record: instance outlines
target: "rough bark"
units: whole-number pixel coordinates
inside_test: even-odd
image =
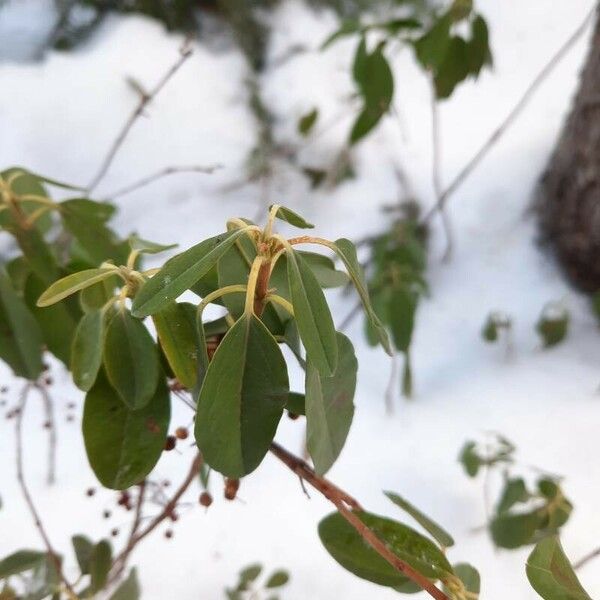
[[[570,281],[578,288],[588,292],[600,291],[600,10],[597,16],[590,48],[570,114],[565,124],[547,168],[540,182],[537,204],[542,239],[551,248]]]

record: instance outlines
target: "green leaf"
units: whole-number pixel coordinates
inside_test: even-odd
[[[37,306],[42,307],[49,306],[79,291],[106,279],[115,275],[114,269],[100,268],[93,269],[88,269],[71,274],[53,283],[40,297],[37,302]]]
[[[459,461],[463,466],[468,476],[473,478],[478,474],[479,470],[483,464],[481,457],[478,454],[476,450],[476,443],[472,441],[467,441],[463,447],[459,456]]]
[[[106,540],[102,540],[94,546],[90,557],[89,566],[91,579],[90,586],[90,590],[93,594],[98,592],[104,588],[107,583],[109,573],[112,563],[112,551],[111,544]]]
[[[94,548],[94,544],[85,535],[76,535],[72,537],[72,543],[77,561],[82,575],[90,574],[90,562]]]
[[[41,233],[36,228],[26,229],[19,227],[12,231],[21,250],[33,272],[43,281],[48,284],[56,280],[59,276],[59,271],[57,261],[49,246],[45,241]]]
[[[195,307],[188,303],[177,303],[173,302],[158,312],[154,314],[152,318],[156,328],[161,347],[176,378],[186,389],[193,389],[197,381],[197,363],[199,351],[198,339],[195,322]]]
[[[460,37],[455,36],[450,39],[444,59],[442,63],[435,74],[434,80],[437,99],[443,99],[448,98],[453,92],[456,86],[461,82],[466,79],[469,74],[468,46],[466,41]]]
[[[334,43],[336,41],[342,38],[347,36],[352,35],[360,31],[361,27],[360,23],[356,20],[352,19],[347,19],[342,22],[341,27],[330,35],[322,44],[320,48],[322,50],[324,50]]]
[[[349,279],[346,273],[335,268],[335,263],[328,257],[324,255],[316,253],[304,251],[298,251],[312,271],[316,278],[322,288],[336,288],[347,284]],[[285,255],[279,259],[285,261]]]
[[[395,504],[411,516],[445,549],[454,545],[454,540],[450,534],[439,525],[432,520],[404,498],[393,492],[384,492],[387,497]]]
[[[195,423],[195,434],[198,445],[207,463],[214,469],[229,477],[241,477],[253,471],[263,459],[275,434],[289,391],[289,387],[286,364],[278,344],[260,320],[254,315],[243,315],[224,337],[210,363],[200,392]]]
[[[7,362],[16,375],[32,380],[36,379],[42,371],[42,334],[36,320],[23,301],[13,289],[11,280],[4,269],[0,268],[0,357]]]
[[[287,411],[294,415],[306,415],[306,402],[305,395],[300,393],[294,392],[289,392],[287,403],[285,407]]]
[[[430,69],[435,72],[442,64],[445,58],[447,50],[451,40],[450,33],[451,19],[446,15],[434,22],[433,26],[420,38],[414,44],[415,52],[418,60],[425,69]]]
[[[239,229],[206,240],[175,256],[165,263],[164,267],[145,284],[138,292],[133,302],[132,311],[135,316],[142,317],[155,313],[174,300],[197,282],[216,264],[219,259],[241,236],[246,235],[245,230]]]
[[[550,305],[543,312],[536,326],[536,330],[542,339],[544,347],[547,348],[557,345],[565,339],[568,332],[569,322],[569,314],[561,307],[557,307],[554,311],[554,306]]]
[[[309,358],[307,362],[305,391],[306,389],[307,447],[313,460],[317,474],[322,475],[327,472],[337,459],[342,450],[349,432],[354,413],[354,397],[358,365],[351,341],[338,331],[337,338],[339,360],[336,370],[330,378],[322,376]]]
[[[291,250],[286,253],[288,278],[295,319],[298,326],[299,333],[309,358],[320,373],[326,376],[331,376],[337,368],[338,354],[335,326],[326,300],[317,279],[302,257],[295,250]]]
[[[155,392],[159,376],[159,359],[156,345],[152,337],[142,322],[134,317],[126,309],[121,309],[111,320],[107,328],[103,352],[103,359],[107,375],[112,385],[117,391],[126,405],[133,410],[144,407]]]
[[[143,409],[132,411],[126,407],[101,371],[93,388],[87,393],[85,401],[82,428],[88,460],[98,480],[107,488],[120,490],[125,489],[143,480],[153,468],[159,458],[164,447],[170,416],[170,402],[169,391],[161,376],[153,398]]]
[[[508,513],[504,513],[497,516],[491,521],[489,526],[491,535],[495,545],[502,548],[511,549],[515,549],[533,542],[536,531],[544,525],[544,516],[543,511],[535,510],[530,512],[518,514]]]
[[[374,129],[381,119],[384,114],[380,111],[366,106],[359,114],[356,119],[351,130],[349,138],[350,144],[352,145],[356,143],[366,136],[370,131]]]
[[[344,518],[340,513],[334,512],[319,523],[319,536],[324,546],[334,559],[345,568],[359,577],[377,584],[396,588],[407,584],[411,581],[393,567],[367,544],[363,538]],[[362,522],[382,540],[392,552],[426,577],[433,579],[443,577],[452,572],[452,568],[441,550],[431,541],[404,524],[368,512],[355,512]]]
[[[468,52],[469,70],[476,78],[485,65],[490,65],[493,63],[489,43],[489,31],[486,21],[478,14],[473,21],[471,27],[471,39],[468,44]]]
[[[246,585],[254,581],[259,577],[262,571],[262,564],[254,564],[247,567],[240,571],[239,578],[239,584]]]
[[[115,591],[111,596],[109,600],[139,600],[141,591],[139,586],[136,569],[132,568],[128,577]]]
[[[107,303],[114,295],[115,288],[119,280],[119,278],[115,275],[114,277],[105,279],[82,290],[79,297],[80,305],[84,312],[93,312],[100,309],[106,305]]]
[[[363,272],[358,260],[355,246],[349,239],[341,238],[334,243],[333,249],[337,253],[344,263],[349,274],[359,295],[365,311],[373,328],[377,335],[381,344],[388,354],[392,356],[392,351],[389,339],[386,330],[377,316],[371,304]]]
[[[129,244],[132,250],[145,254],[157,254],[177,247],[179,244],[163,245],[143,239],[134,234],[129,237]]]
[[[270,589],[275,588],[281,587],[287,584],[290,578],[288,573],[284,570],[278,570],[273,573],[266,582],[265,587]]]
[[[301,117],[298,122],[298,132],[303,136],[307,136],[313,128],[318,118],[319,112],[317,108],[313,108],[313,109]]]
[[[290,209],[283,206],[279,206],[277,211],[275,217],[295,227],[303,229],[314,228],[314,225],[308,222],[302,217],[295,212]],[[268,209],[271,210],[272,206]]]
[[[548,537],[537,544],[527,560],[526,573],[530,583],[537,593],[546,600],[592,600],[588,593],[584,590],[563,550],[558,537]]]
[[[496,511],[499,514],[507,512],[516,504],[526,502],[531,497],[527,491],[525,481],[521,478],[513,478],[506,480]]]
[[[413,334],[418,297],[407,285],[396,284],[391,290],[389,311],[391,332],[395,347],[400,351],[405,353],[409,350]]]
[[[71,357],[71,347],[78,321],[81,315],[81,311],[75,297],[48,307],[37,307],[37,300],[47,285],[32,272],[26,282],[24,292],[24,299],[40,328],[44,342],[49,351],[68,367]]]
[[[74,383],[80,390],[88,392],[93,386],[101,366],[104,343],[104,313],[98,310],[84,315],[78,324],[73,341],[71,365],[71,370]]]
[[[0,580],[5,579],[11,576],[31,570],[44,561],[46,560],[47,553],[30,550],[19,550],[1,560],[0,563]]]

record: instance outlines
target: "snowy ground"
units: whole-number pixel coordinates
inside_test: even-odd
[[[600,336],[584,299],[569,290],[555,269],[534,246],[535,226],[526,213],[534,186],[565,115],[586,46],[586,38],[555,71],[524,114],[452,200],[450,207],[457,241],[451,265],[440,264],[443,234],[435,229],[429,274],[433,294],[420,309],[415,345],[416,398],[411,402],[398,401],[394,417],[385,416],[383,399],[390,369],[383,354],[365,346],[359,321],[349,329],[360,360],[356,419],[344,454],[329,475],[375,512],[397,514],[381,493],[382,488],[401,492],[448,528],[458,540],[450,558],[470,561],[482,571],[484,600],[534,599],[523,572],[527,552],[495,552],[485,535],[470,532],[484,520],[481,482],[466,480],[455,458],[463,442],[493,428],[516,442],[521,460],[566,475],[565,489],[577,507],[562,537],[568,554],[577,558],[598,544],[600,475],[597,465],[598,397]],[[122,199],[116,225],[123,234],[135,229],[148,239],[189,245],[220,230],[225,219],[236,214],[253,217],[265,199],[254,185],[224,194],[224,186],[240,179],[245,155],[253,144],[255,124],[245,105],[244,62],[238,53],[214,54],[200,47],[134,130],[98,192],[99,196],[167,165],[221,163],[225,167],[213,176],[189,175],[173,177]],[[44,63],[0,62],[0,166],[21,165],[66,181],[87,182],[136,99],[123,80],[129,74],[150,86],[174,60],[181,38],[166,35],[158,25],[140,18],[109,21],[94,42],[73,55],[50,54]],[[243,481],[238,503],[217,500],[207,513],[195,508],[178,523],[170,543],[159,532],[136,553],[146,599],[218,599],[239,568],[255,560],[291,570],[293,581],[283,595],[287,600],[393,598],[397,594],[359,580],[339,568],[319,545],[315,523],[331,509],[316,493],[307,501],[296,480],[269,456],[259,471]],[[410,175],[415,191],[427,206],[432,201],[428,88],[405,52],[397,58],[397,103],[405,125],[390,117],[374,137],[358,149],[358,178],[332,191],[312,192],[295,176],[284,172],[271,192],[271,199],[296,208],[313,221],[322,237],[360,237],[385,227],[385,217],[376,208],[398,197],[393,165],[399,161]],[[441,108],[444,176],[448,182],[506,114],[543,64],[577,25],[592,3],[587,0],[548,4],[545,0],[523,2],[479,2],[491,25],[496,66],[475,85],[467,84]],[[270,53],[274,61],[296,42],[315,48],[264,76],[266,99],[279,118],[278,135],[290,137],[295,119],[315,105],[322,109],[324,122],[334,117],[350,87],[347,71],[351,44],[342,43],[323,54],[315,50],[335,24],[331,14],[315,15],[291,0],[274,16],[277,26]],[[115,499],[104,491],[87,500],[83,490],[96,483],[83,457],[79,428],[65,421],[66,402],[83,400],[64,374],[55,370],[59,435],[57,487],[44,487],[46,445],[41,408],[33,401],[28,412],[26,458],[28,476],[56,546],[67,553],[71,534],[85,532],[98,539],[111,529],[99,516]],[[0,453],[4,461],[0,491],[4,504],[0,517],[0,554],[40,544],[14,482],[14,438],[12,420],[0,425]],[[545,302],[563,299],[573,316],[569,340],[552,351],[542,351],[533,326]],[[502,348],[485,346],[478,335],[485,316],[493,309],[507,310],[514,318],[514,352],[507,358]],[[22,0],[20,18],[15,4],[0,21],[3,55],[22,15],[44,15],[42,0]],[[342,121],[306,150],[307,160],[321,157],[346,135],[348,123]],[[184,471],[192,450],[164,457],[157,469],[157,477]],[[302,425],[284,420],[277,438],[293,450],[301,446]],[[592,596],[600,596],[600,570],[594,562],[580,573]],[[340,321],[354,300],[333,297]],[[13,401],[20,385],[1,370]],[[189,415],[178,405],[173,425],[189,423]]]

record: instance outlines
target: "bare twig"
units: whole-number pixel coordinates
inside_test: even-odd
[[[136,121],[143,113],[147,105],[155,98],[191,55],[193,51],[190,44],[189,38],[184,43],[180,50],[180,54],[176,62],[172,65],[155,86],[148,93],[139,88],[140,98],[138,104],[128,118],[112,144],[97,173],[92,179],[86,189],[88,193],[95,189],[107,172],[116,155]]]
[[[136,528],[137,531],[131,535],[125,547],[113,562],[109,579],[110,583],[114,583],[119,577],[125,568],[128,558],[139,542],[155,530],[163,521],[171,516],[180,499],[192,483],[196,478],[203,462],[202,456],[198,453],[192,462],[188,473],[174,494],[157,516],[153,518],[147,526],[141,529]]]
[[[573,564],[573,568],[576,570],[580,569],[592,560],[600,556],[600,547],[592,551],[587,554]]]
[[[161,170],[127,185],[110,193],[105,195],[108,198],[112,199],[123,196],[148,185],[162,178],[176,174],[187,173],[194,173],[211,174],[216,170],[223,167],[217,164],[206,166],[173,166],[167,167]]]
[[[377,536],[359,517],[354,511],[362,511],[360,504],[348,494],[324,478],[317,476],[313,469],[304,461],[292,454],[276,443],[272,443],[270,449],[272,453],[297,475],[308,483],[332,502],[338,511],[370,546],[383,558],[396,569],[414,582],[422,589],[438,600],[449,600],[445,593],[438,589],[433,582],[414,569],[390,550],[386,543]]]
[[[44,425],[48,430],[49,441],[48,454],[48,462],[47,481],[48,485],[53,485],[56,479],[55,475],[56,467],[56,447],[57,443],[56,426],[54,418],[53,402],[48,392],[46,384],[40,381],[35,386],[41,396],[44,406],[46,420]]]
[[[16,415],[16,457],[17,479],[26,503],[35,525],[39,533],[46,548],[49,558],[52,562],[59,578],[63,584],[68,595],[71,600],[75,600],[78,598],[72,586],[66,578],[62,569],[61,559],[54,549],[38,512],[33,501],[31,494],[26,484],[24,473],[23,460],[22,423],[28,396],[31,389],[38,386],[36,384],[29,382],[24,387],[21,393],[18,409]]]
[[[443,214],[443,210],[447,204],[448,200],[474,170],[526,107],[536,91],[584,33],[591,22],[597,9],[596,5],[588,12],[582,22],[544,66],[525,91],[523,95],[496,129],[446,188],[434,205],[424,217],[423,222],[429,222],[434,215],[439,212]]]

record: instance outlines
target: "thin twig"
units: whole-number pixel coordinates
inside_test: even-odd
[[[128,118],[112,144],[97,173],[92,179],[86,189],[88,193],[95,189],[107,172],[111,165],[116,155],[136,121],[143,113],[147,105],[155,98],[191,55],[193,51],[190,45],[190,41],[188,38],[180,48],[178,60],[172,65],[150,92],[139,89],[140,97],[138,104]]]
[[[104,195],[108,198],[112,199],[123,196],[148,185],[162,178],[176,174],[187,173],[196,173],[211,174],[218,169],[222,168],[222,165],[217,164],[206,166],[173,166],[167,167],[161,170],[127,185],[115,191]]]
[[[587,554],[573,564],[573,569],[577,570],[581,568],[589,562],[594,559],[600,556],[600,547],[592,551]]]
[[[45,426],[48,430],[49,441],[48,454],[48,460],[47,481],[48,485],[53,485],[56,479],[55,475],[56,469],[56,450],[57,440],[52,398],[49,395],[46,384],[40,381],[35,386],[41,396],[44,406],[46,422],[45,420]]]
[[[128,558],[139,542],[151,533],[166,519],[170,517],[176,507],[180,499],[198,475],[203,462],[202,456],[198,453],[192,462],[188,473],[174,494],[164,507],[162,511],[155,517],[151,521],[148,525],[131,536],[125,547],[115,559],[111,570],[110,583],[114,583],[118,578],[125,568]]]
[[[450,197],[476,168],[482,160],[496,144],[501,137],[517,118],[530,101],[536,91],[583,34],[591,22],[596,11],[596,5],[588,12],[581,23],[545,65],[532,81],[520,99],[497,128],[493,132],[488,139],[467,163],[443,192],[434,205],[424,217],[423,222],[427,224],[436,213],[443,211]]]
[[[335,506],[338,511],[370,546],[383,558],[397,570],[413,581],[422,589],[438,600],[449,600],[445,593],[438,589],[433,582],[414,569],[392,552],[385,542],[378,537],[359,517],[354,511],[362,511],[360,504],[348,494],[324,478],[317,476],[313,469],[304,461],[292,454],[276,443],[271,443],[270,451],[292,471],[326,497]]]
[[[432,140],[432,180],[433,188],[436,200],[436,204],[440,205],[439,211],[442,218],[442,222],[446,238],[446,247],[442,256],[442,262],[448,262],[452,254],[453,242],[452,226],[448,214],[442,201],[443,189],[442,181],[441,140],[441,133],[440,129],[438,103],[434,84],[431,80],[431,118]]]
[[[24,387],[21,393],[18,410],[16,416],[16,457],[17,479],[26,503],[35,525],[39,533],[46,548],[49,558],[52,562],[59,578],[63,584],[68,595],[73,600],[78,598],[72,586],[66,578],[62,569],[61,559],[54,549],[37,510],[30,492],[26,484],[24,473],[23,461],[22,423],[29,392],[36,384],[29,382]]]

